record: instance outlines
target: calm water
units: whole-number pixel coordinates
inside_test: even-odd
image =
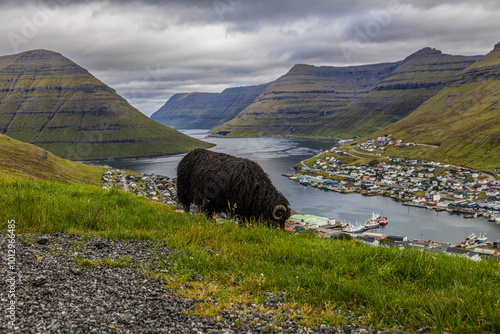
[[[500,225],[489,222],[484,218],[465,219],[460,215],[450,214],[446,212],[437,213],[432,210],[403,206],[398,202],[382,197],[367,197],[357,194],[344,195],[333,192],[327,192],[310,187],[304,186],[289,180],[280,174],[294,171],[293,167],[299,162],[333,146],[333,142],[282,138],[205,138],[207,131],[203,130],[185,130],[185,134],[216,144],[212,150],[250,159],[258,162],[269,175],[275,185],[289,200],[293,209],[303,214],[311,214],[329,217],[334,217],[338,220],[363,223],[374,212],[388,217],[389,224],[374,231],[389,234],[408,236],[410,238],[453,243],[461,241],[472,232],[476,235],[486,233],[489,241],[500,240]],[[184,154],[163,157],[123,160],[105,163],[118,168],[125,168],[138,172],[159,174],[175,177],[177,164]]]

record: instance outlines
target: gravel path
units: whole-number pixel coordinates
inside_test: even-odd
[[[165,246],[160,246],[150,241],[125,241],[100,239],[85,239],[79,235],[57,233],[50,235],[26,235],[16,239],[15,247],[16,257],[14,266],[15,276],[16,317],[13,328],[8,322],[10,299],[9,294],[12,275],[7,264],[8,237],[2,233],[0,241],[2,264],[0,268],[0,302],[2,306],[2,320],[0,324],[0,333],[282,333],[388,333],[384,330],[379,331],[356,326],[347,326],[337,329],[324,326],[316,329],[305,328],[291,321],[279,322],[273,316],[254,312],[239,314],[230,311],[224,312],[218,322],[211,318],[198,319],[186,314],[198,301],[176,297],[161,281],[151,278],[144,278],[144,270],[162,271],[168,273],[169,264],[164,262],[173,251]],[[79,267],[76,259],[101,260],[105,258],[116,259],[120,257],[130,259],[126,268],[114,266],[94,267]],[[274,295],[268,292],[268,303],[279,307],[279,299]]]

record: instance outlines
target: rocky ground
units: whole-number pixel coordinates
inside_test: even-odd
[[[199,301],[176,297],[174,292],[169,290],[162,281],[149,277],[143,273],[151,270],[168,273],[169,267],[168,259],[173,250],[149,241],[125,241],[98,239],[84,239],[81,235],[54,234],[50,235],[26,235],[16,239],[15,248],[16,254],[15,271],[18,275],[15,288],[16,306],[15,326],[8,326],[8,308],[3,306],[0,333],[228,333],[387,333],[387,330],[378,330],[350,325],[340,328],[321,327],[313,329],[303,327],[291,320],[279,321],[274,315],[260,314],[255,310],[241,314],[231,311],[224,312],[218,321],[212,318],[196,318],[186,313]],[[7,263],[8,236],[0,235],[0,246],[3,264],[0,268],[0,303],[7,306],[10,302],[8,277],[11,277]],[[106,259],[127,259],[120,268],[118,261],[111,265],[93,266],[91,262]],[[273,294],[268,292],[266,306],[280,307],[280,300]],[[194,279],[203,280],[202,275],[195,275]]]

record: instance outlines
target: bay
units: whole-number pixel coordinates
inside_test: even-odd
[[[211,150],[250,159],[259,163],[272,180],[274,185],[287,197],[293,209],[302,214],[310,214],[328,217],[334,217],[338,220],[363,223],[375,213],[388,217],[389,224],[374,231],[390,235],[406,236],[411,239],[430,240],[441,242],[453,243],[463,241],[471,232],[477,235],[486,233],[489,242],[500,239],[500,225],[490,222],[485,218],[464,219],[462,215],[404,206],[394,200],[382,197],[368,197],[357,194],[339,194],[301,185],[288,179],[280,174],[293,172],[293,167],[301,161],[332,147],[334,143],[330,141],[312,140],[289,138],[207,138],[207,130],[183,130],[185,134],[216,144]],[[126,159],[104,162],[114,167],[128,169],[141,173],[153,173],[175,177],[177,164],[185,154],[148,158]]]

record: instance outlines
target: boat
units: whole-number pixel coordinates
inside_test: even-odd
[[[387,217],[379,217],[378,220],[378,222],[380,226],[384,226],[388,224],[388,220]]]
[[[498,222],[496,223],[500,222],[500,217],[496,215],[491,215],[489,219],[488,220],[488,221],[493,222]]]
[[[477,237],[477,241],[484,243],[487,242],[487,238],[486,234],[485,234],[481,236],[481,234]]]
[[[343,232],[352,233],[360,233],[364,231],[365,230],[365,226],[361,225],[353,225],[349,223],[347,226],[342,229]]]
[[[476,246],[480,244],[488,242],[487,241],[487,239],[486,234],[477,236],[475,233],[471,233],[466,239],[463,243],[464,244],[467,246]]]
[[[369,229],[378,228],[379,226],[379,221],[378,223],[379,216],[378,214],[372,213],[372,217],[366,221],[364,225],[365,229]]]

